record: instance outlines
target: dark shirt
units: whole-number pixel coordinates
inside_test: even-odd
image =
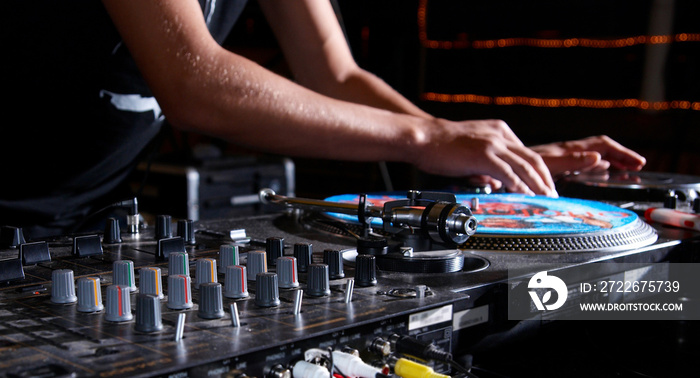
[[[124,186],[125,180],[159,132],[164,118],[156,101],[144,81],[101,2],[97,0],[3,0],[0,5],[3,58],[3,90],[10,98],[3,101],[4,123],[0,140],[0,159],[3,163],[0,190],[0,225],[23,227],[29,238],[62,234],[76,230],[86,216],[112,202],[128,198],[129,193]],[[223,42],[244,8],[245,0],[200,0],[210,31],[219,43]]]

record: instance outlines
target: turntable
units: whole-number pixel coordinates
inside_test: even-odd
[[[327,233],[356,247],[356,251],[348,251],[345,256],[351,260],[355,254],[375,254],[379,270],[419,273],[442,273],[477,270],[484,267],[483,260],[470,256],[465,258],[465,251],[478,251],[528,253],[569,253],[588,252],[605,253],[631,250],[647,246],[657,241],[657,232],[634,212],[601,202],[570,198],[554,198],[516,194],[453,194],[410,191],[403,196],[399,193],[382,193],[355,195],[347,194],[332,196],[323,201],[287,198],[264,190],[260,197],[265,201],[308,210],[297,221],[321,233]]]
[[[638,210],[645,210],[644,206],[657,206],[664,203],[667,207],[693,207],[695,212],[699,211],[700,178],[695,176],[679,174],[652,172],[605,171],[601,172],[577,173],[562,177],[557,183],[557,188],[560,194],[567,196],[605,201],[614,201],[627,203],[634,202]]]
[[[554,198],[503,193],[505,194],[456,194],[456,200],[466,206],[470,206],[478,225],[473,236],[460,244],[459,248],[511,252],[569,252],[594,251],[609,252],[624,249],[638,248],[653,243],[656,239],[656,232],[633,212],[600,202],[568,198]],[[374,203],[380,203],[397,198],[395,194],[368,195],[367,201]],[[328,199],[351,203],[354,199],[352,195],[341,195]],[[351,218],[343,214],[331,214],[330,217],[337,217],[352,222]]]

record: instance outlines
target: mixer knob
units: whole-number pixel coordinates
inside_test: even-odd
[[[195,289],[199,289],[202,284],[207,283],[214,283],[218,282],[216,263],[214,259],[207,258],[197,259],[196,264]]]
[[[135,330],[139,332],[150,333],[161,331],[163,328],[161,310],[160,299],[157,295],[139,293],[136,297],[136,313]]]
[[[248,280],[256,280],[257,273],[267,272],[267,268],[266,251],[249,251],[248,253],[247,262]]]
[[[278,277],[276,273],[268,272],[257,273],[256,280],[256,289],[255,304],[261,307],[274,307],[280,304],[279,294]]]
[[[168,275],[183,275],[190,276],[189,258],[187,252],[173,252],[169,254],[168,271]]]
[[[183,221],[182,219],[177,221],[177,235],[184,240],[185,244],[192,245],[196,245],[195,233],[193,224],[194,222],[188,219]]]
[[[78,293],[77,311],[82,312],[95,312],[103,310],[100,280],[98,277],[83,277],[78,279],[77,284],[77,295]]]
[[[121,322],[133,320],[133,316],[131,312],[130,287],[123,285],[111,285],[106,288],[106,303],[105,320],[113,322]]]
[[[119,260],[113,262],[113,285],[123,285],[128,287],[131,292],[138,290],[135,283],[134,270],[134,265],[132,261],[126,260]]]
[[[139,271],[139,289],[140,293],[153,295],[160,299],[164,298],[162,287],[161,269],[156,267],[149,267],[147,268],[141,268]]]
[[[105,225],[105,229],[103,237],[103,243],[108,244],[114,244],[122,242],[121,234],[119,222],[116,218],[108,218]]]
[[[329,270],[327,264],[309,264],[307,288],[306,292],[309,296],[318,297],[326,296],[330,295]]]
[[[294,248],[294,256],[297,260],[297,265],[299,272],[305,273],[308,269],[308,266],[313,263],[313,245],[310,243],[295,243]]]
[[[204,319],[212,319],[221,318],[224,316],[222,292],[222,287],[220,283],[216,282],[208,282],[200,285],[199,294],[200,301],[199,303],[198,316]]]
[[[219,272],[225,272],[227,266],[234,265],[240,265],[239,254],[239,247],[235,245],[227,244],[220,246],[219,251]]]
[[[284,256],[284,239],[279,237],[270,237],[266,239],[266,250],[269,264],[274,266],[277,262],[277,258]]]
[[[225,270],[225,285],[224,296],[228,298],[232,298],[236,299],[241,298],[247,298],[249,295],[247,287],[247,271],[245,266],[237,265],[228,265]]]
[[[66,269],[60,269],[52,271],[52,291],[51,302],[61,304],[73,303],[77,301],[74,279],[74,274],[72,270]]]
[[[324,250],[323,259],[324,264],[328,265],[329,269],[329,279],[340,279],[345,277],[344,270],[344,266],[342,256],[342,252],[338,250]]]
[[[700,197],[696,197],[693,201],[693,212],[697,214],[700,214]]]
[[[277,260],[277,271],[279,282],[279,287],[287,289],[299,287],[298,275],[297,270],[297,263],[296,258],[289,256],[279,257]]]
[[[182,309],[188,309],[193,307],[191,288],[191,278],[187,275],[168,275],[168,298],[167,307],[171,309],[181,310]]]
[[[362,287],[373,286],[377,285],[376,268],[376,257],[372,255],[357,255],[355,262],[355,284]]]
[[[159,215],[156,217],[155,230],[155,236],[156,240],[164,239],[172,237],[172,217],[169,215]]]

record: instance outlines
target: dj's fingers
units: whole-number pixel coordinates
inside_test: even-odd
[[[579,147],[583,151],[594,151],[599,152],[604,160],[614,167],[620,169],[639,171],[646,163],[646,159],[638,153],[623,146],[608,136],[602,135],[596,137],[592,137],[582,140],[584,145]]]
[[[544,162],[548,167],[552,175],[557,175],[583,171],[598,170],[603,170],[609,168],[610,163],[602,159],[600,153],[588,151],[584,152],[575,151],[559,155],[542,155]]]
[[[523,146],[511,147],[516,154],[525,161],[525,162],[520,169],[521,172],[525,172],[528,176],[524,176],[524,181],[535,191],[539,194],[542,194],[553,197],[557,197],[555,186],[550,170],[541,156],[532,150]]]
[[[538,194],[551,196],[554,192],[552,187],[548,186],[545,179],[533,166],[533,165],[518,154],[509,150],[505,150],[494,162],[498,165],[497,170],[498,174],[494,174],[495,178],[500,180],[509,191],[514,192],[532,195]],[[548,170],[545,176],[549,176]]]
[[[622,147],[624,150],[612,149],[602,156],[613,166],[618,169],[638,171],[641,170],[646,163],[646,159],[642,156],[631,150]]]

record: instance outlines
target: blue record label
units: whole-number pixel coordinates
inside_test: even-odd
[[[476,234],[539,235],[562,235],[576,233],[592,233],[624,227],[637,221],[639,217],[634,212],[611,205],[595,201],[561,197],[555,198],[517,194],[456,194],[457,201],[471,209],[473,199],[478,199],[478,208],[471,211],[478,221]],[[381,193],[367,195],[367,205],[382,206],[385,202],[406,198],[404,193]],[[334,202],[357,203],[359,195],[345,194],[330,197],[325,200]],[[357,222],[357,216],[343,214],[331,213],[330,216],[346,221]],[[373,219],[372,224],[376,227],[381,227],[382,219]]]

